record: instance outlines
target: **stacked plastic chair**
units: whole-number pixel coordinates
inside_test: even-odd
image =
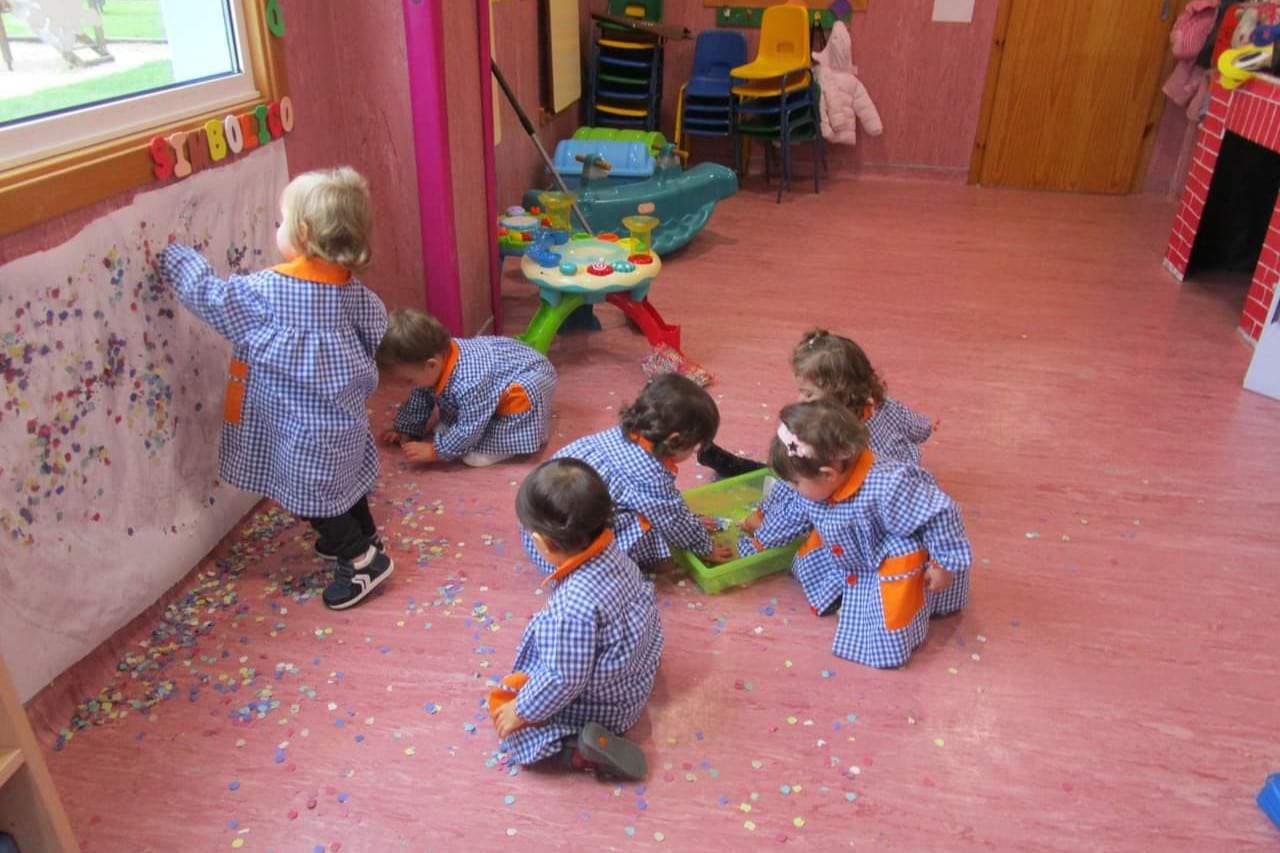
[[[733,97],[730,71],[747,61],[747,41],[740,32],[723,30],[707,30],[699,34],[696,44],[691,79],[681,87],[677,106],[675,139],[678,149],[688,151],[687,137],[694,136],[729,137],[733,134]]]
[[[664,40],[660,37],[607,22],[600,22],[594,43],[590,70],[587,124],[594,127],[653,130],[658,127],[662,90]],[[661,22],[663,0],[609,0],[607,13],[619,17],[627,17],[649,22]]]
[[[810,69],[810,33],[807,9],[799,4],[768,7],[762,17],[759,48],[753,62],[731,69],[735,135],[749,139],[758,138],[766,143],[765,161],[767,179],[770,173],[771,147],[776,144],[780,152],[781,170],[777,201],[781,201],[783,191],[789,187],[792,174],[792,143],[812,143],[814,191],[819,192],[819,166],[823,158],[818,106],[819,102],[817,86]],[[741,159],[742,145],[734,147]],[[745,172],[745,163],[740,163],[738,171]]]

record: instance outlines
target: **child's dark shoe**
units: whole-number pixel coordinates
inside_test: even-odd
[[[647,764],[643,753],[638,746],[624,738],[614,734],[595,722],[588,722],[578,738],[577,748],[572,757],[574,767],[580,769],[592,769],[603,776],[633,781],[643,780],[647,772]]]
[[[317,556],[330,561],[335,561],[339,559],[336,549],[322,539],[318,538],[314,544],[314,550]],[[374,535],[370,540],[370,544],[380,552],[385,550],[384,544],[379,535]]]
[[[713,443],[708,443],[697,454],[698,463],[713,470],[719,478],[728,478],[751,472],[765,467],[762,463],[732,454]]]
[[[354,562],[339,559],[335,568],[335,579],[326,588],[323,593],[323,600],[326,607],[335,610],[343,610],[357,605],[390,576],[394,570],[394,564],[390,557],[371,546],[365,556]]]

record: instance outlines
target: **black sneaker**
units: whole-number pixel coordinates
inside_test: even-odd
[[[697,461],[701,465],[712,469],[719,478],[726,479],[754,471],[766,467],[763,463],[735,455],[712,443],[708,443],[697,453]]]
[[[643,780],[648,769],[643,752],[636,744],[609,731],[598,723],[588,721],[578,738],[576,754],[573,766],[580,769],[591,769],[603,777],[633,781]]]
[[[326,588],[323,593],[323,600],[326,607],[333,610],[343,610],[357,605],[394,572],[394,563],[386,554],[371,547],[364,557],[354,565],[351,561],[338,560],[335,570],[335,578]]]
[[[330,561],[335,561],[339,559],[338,555],[330,545],[323,540],[318,538],[314,544],[314,550],[317,556]],[[375,534],[370,540],[370,544],[380,552],[385,551],[385,547],[383,542],[379,536]]]

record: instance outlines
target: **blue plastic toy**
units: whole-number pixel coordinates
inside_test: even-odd
[[[719,164],[701,163],[685,171],[671,144],[664,145],[655,158],[646,142],[578,138],[558,143],[555,160],[561,176],[580,175],[576,194],[579,207],[596,233],[626,231],[622,219],[635,213],[642,204],[653,204],[651,213],[662,222],[653,235],[652,249],[662,255],[685,246],[708,222],[717,202],[737,192],[738,184],[734,170]],[[530,209],[538,205],[539,188],[525,192],[524,207]]]
[[[1258,805],[1279,829],[1280,827],[1280,773],[1272,773],[1267,779],[1257,798]]]

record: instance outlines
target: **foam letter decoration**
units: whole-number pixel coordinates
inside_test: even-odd
[[[244,140],[238,115],[228,115],[223,120],[226,141],[230,152],[239,154],[244,146]]]
[[[253,113],[239,114],[239,120],[244,143],[245,150],[250,150],[259,146],[259,140],[255,125],[255,117]]]
[[[271,34],[277,37],[284,37],[285,33],[285,23],[283,13],[278,0],[267,0],[265,12],[267,27]]]
[[[284,132],[281,122],[280,113],[280,107],[278,102],[274,102],[269,105],[267,112],[267,124],[272,138],[280,138]]]
[[[158,180],[166,180],[173,176],[173,168],[175,164],[175,159],[168,143],[163,137],[157,136],[152,138],[149,144],[149,153],[153,162],[153,173]]]
[[[227,157],[228,149],[222,123],[215,119],[211,119],[205,123],[204,127],[208,145],[210,158],[213,162],[217,162]]]
[[[172,147],[176,161],[174,168],[174,175],[178,178],[183,178],[189,175],[192,170],[191,166],[186,157],[185,144],[188,133],[180,131],[168,136],[168,142]]]
[[[269,131],[267,116],[269,109],[266,104],[261,104],[254,108],[253,113],[257,121],[258,141],[261,144],[267,144],[272,140],[272,136]]]
[[[209,144],[207,138],[202,129],[198,128],[189,132],[187,138],[187,153],[192,172],[206,168],[211,164]]]
[[[292,131],[294,126],[294,117],[293,106],[290,96],[285,96],[279,102],[279,110],[281,122],[283,129],[286,133]]]

